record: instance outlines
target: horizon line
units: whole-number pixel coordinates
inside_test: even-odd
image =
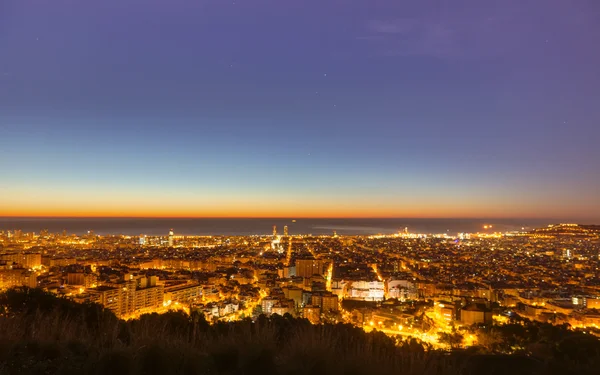
[[[81,215],[0,215],[0,219],[214,219],[273,219],[280,220],[321,219],[325,220],[346,219],[355,220],[364,219],[375,220],[379,219],[384,220],[402,219],[421,220],[549,220],[558,222],[575,221],[590,221],[590,218],[567,218],[545,217],[522,217],[500,216],[479,217],[475,216],[454,217],[448,216],[349,216],[248,216],[122,216],[100,215],[93,216]]]

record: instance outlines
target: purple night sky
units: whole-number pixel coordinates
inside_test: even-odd
[[[0,10],[0,215],[238,216],[417,217],[546,217],[600,221],[600,2],[596,0],[414,0],[290,1],[274,0],[2,0]]]

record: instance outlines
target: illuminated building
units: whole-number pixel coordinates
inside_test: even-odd
[[[573,306],[579,309],[600,309],[600,298],[596,298],[588,296],[573,296],[571,300]]]
[[[596,298],[587,298],[586,301],[586,307],[589,309],[600,309],[600,299]]]
[[[89,230],[87,233],[87,239],[92,240],[95,238],[95,234],[93,230]]]
[[[354,299],[369,301],[379,301],[384,300],[385,294],[385,286],[383,281],[370,281],[360,280],[358,281],[352,281],[350,287],[348,291],[348,297]]]
[[[55,258],[46,256],[42,256],[42,264],[45,266],[50,267],[54,267],[56,266],[61,267],[67,266],[78,263],[76,259],[72,257],[65,257]]]
[[[448,323],[450,323],[456,320],[458,316],[457,311],[457,306],[451,302],[444,301],[434,303],[434,309],[435,313],[439,315],[442,319]]]
[[[75,272],[77,273],[70,272],[67,276],[67,284],[74,286],[82,286],[85,288],[90,288],[97,283],[97,279],[95,275],[91,274],[87,274],[82,272]]]
[[[239,310],[239,304],[232,301],[227,301],[218,305],[218,315],[222,317],[234,313]]]
[[[331,280],[330,289],[331,292],[339,297],[344,297],[346,292],[346,287],[348,283],[345,282],[340,280]]]
[[[334,294],[321,292],[322,293],[313,293],[311,297],[311,305],[315,306],[319,306],[323,312],[335,311],[339,311],[338,296]]]
[[[471,304],[462,308],[460,314],[461,318],[461,322],[465,325],[482,324],[491,324],[493,321],[492,315],[492,311],[483,304]]]
[[[289,236],[288,228],[287,224],[285,227],[284,225],[284,236],[287,237]]]
[[[283,267],[283,268],[278,270],[278,275],[282,278],[286,278],[286,279],[291,277],[296,276],[295,267],[296,266],[291,266],[287,267]]]
[[[8,289],[8,288],[24,286],[26,287],[33,288],[37,287],[37,276],[32,272],[28,270],[24,269],[20,269],[10,269],[0,270],[0,289]]]
[[[326,261],[317,259],[296,259],[296,276],[304,277],[305,278],[309,278],[316,274],[319,275],[325,275],[326,267]]]
[[[273,306],[271,310],[271,314],[277,314],[281,316],[282,316],[287,313],[291,315],[295,315],[295,311],[296,307],[295,305],[295,301],[291,300],[280,300]]]
[[[272,313],[272,309],[279,301],[279,299],[272,297],[267,297],[269,298],[265,298],[261,301],[261,305],[263,313],[263,314],[267,315],[271,315]]]
[[[277,235],[277,228],[275,224],[273,227],[273,237],[276,237]]]
[[[284,249],[281,244],[281,238],[278,236],[274,236],[271,242],[271,249],[276,251],[280,253],[284,253]]]
[[[295,309],[288,307],[290,306],[283,306],[277,305],[273,307],[272,308],[272,314],[276,314],[282,316],[287,313],[288,314],[293,315],[295,311],[293,310]]]
[[[388,297],[398,299],[402,301],[407,300],[414,300],[418,298],[418,292],[415,284],[407,280],[392,280],[388,282]],[[398,263],[396,261],[395,265]]]
[[[88,289],[93,301],[101,304],[112,311],[118,316],[123,317],[134,313],[140,310],[155,308],[162,306],[164,298],[164,285],[157,283],[158,279],[156,276],[144,277],[146,276],[135,276],[131,274],[126,274],[123,282]]]
[[[474,294],[475,296],[476,297],[485,299],[491,302],[497,302],[498,300],[498,293],[490,288],[486,289],[477,289]]]
[[[8,263],[14,263],[18,264],[23,267],[28,268],[34,268],[38,267],[42,265],[42,260],[41,253],[12,253],[8,254],[0,254],[0,260],[6,261]]]
[[[339,309],[339,299],[337,295],[333,294],[329,295],[324,295],[322,298],[322,311],[329,312],[327,311],[332,311],[337,312]]]
[[[135,302],[134,311],[143,309],[148,308],[153,308],[161,306],[164,300],[164,285],[155,285],[143,287],[136,286],[132,286],[134,291],[133,294]]]
[[[168,245],[169,247],[173,247],[173,243],[174,233],[173,229],[170,229],[168,239]]]
[[[282,288],[283,291],[286,298],[294,301],[296,307],[298,307],[302,305],[303,301],[303,289],[297,287],[291,286],[287,286]]]
[[[185,284],[181,285],[177,285],[164,288],[164,302],[172,301],[176,301],[182,303],[189,303],[198,300],[202,295],[202,287],[198,284]]]
[[[90,291],[91,300],[102,305],[106,308],[112,311],[117,315],[121,313],[121,291],[119,288],[107,286],[100,286]]]
[[[313,306],[309,305],[304,307],[303,312],[303,317],[307,319],[313,324],[318,324],[320,323],[320,319],[321,309],[319,306]]]

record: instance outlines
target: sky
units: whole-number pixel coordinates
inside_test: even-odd
[[[4,0],[0,4],[0,216],[157,216],[180,217],[410,217],[561,218],[600,223],[600,3],[596,0],[294,0]]]

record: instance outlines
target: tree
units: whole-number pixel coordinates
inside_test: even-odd
[[[454,328],[453,328],[451,332],[450,333],[444,332],[440,333],[439,336],[439,341],[449,346],[450,348],[455,349],[460,348],[463,342],[464,338],[464,336]]]

